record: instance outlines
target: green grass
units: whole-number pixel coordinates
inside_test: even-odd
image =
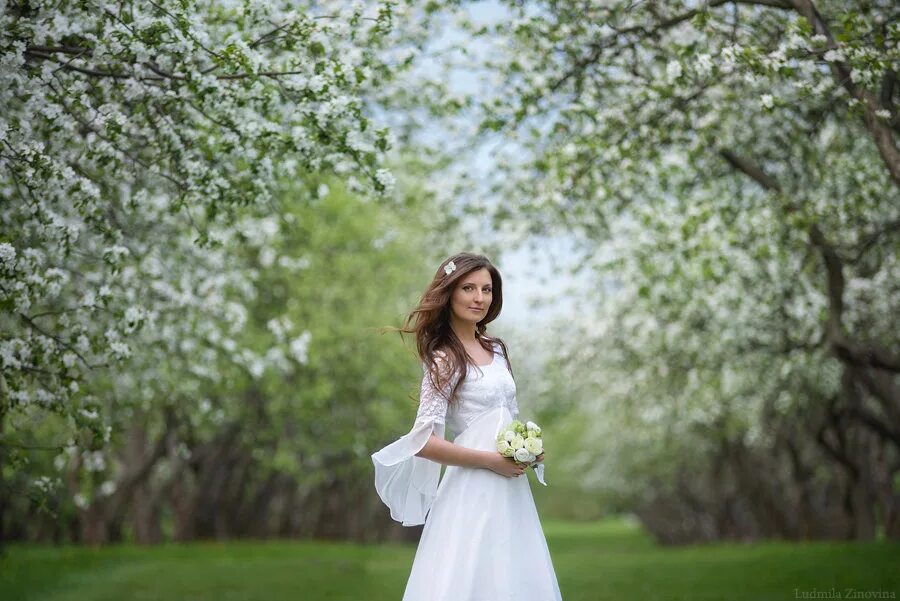
[[[0,598],[4,601],[135,601],[164,600],[211,601],[341,600],[400,601],[416,547],[404,544],[360,545],[341,543],[277,541],[244,541],[240,542],[175,544],[152,547],[121,545],[98,548],[11,545],[0,561]],[[900,598],[900,544],[884,542],[862,543],[801,543],[722,544],[660,549],[635,527],[620,519],[589,523],[547,521],[543,522],[564,601],[689,600],[769,600],[802,598],[804,593],[837,591],[845,599],[848,587],[862,592],[881,591]]]

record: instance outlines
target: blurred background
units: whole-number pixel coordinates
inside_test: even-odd
[[[756,599],[842,597],[895,598],[900,591],[900,232],[900,15],[894,2],[817,0],[506,2],[119,2],[119,4],[10,2],[0,6],[0,191],[0,597],[11,599],[385,599],[401,597],[421,528],[401,528],[375,494],[370,454],[410,430],[422,374],[411,340],[383,328],[400,325],[443,259],[461,249],[486,254],[503,274],[503,313],[487,330],[509,345],[521,414],[543,426],[549,487],[532,486],[565,599]]]

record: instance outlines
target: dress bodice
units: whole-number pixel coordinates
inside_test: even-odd
[[[518,411],[516,396],[516,384],[509,370],[506,359],[499,344],[495,342],[492,363],[482,366],[468,366],[465,378],[457,391],[456,396],[449,405],[446,416],[446,422],[453,434],[458,434],[465,430],[477,417],[485,412],[500,406],[506,406],[514,417],[517,417]]]
[[[429,421],[449,425],[451,433],[457,435],[464,431],[477,417],[488,411],[501,407],[507,407],[513,417],[518,417],[518,407],[516,399],[516,386],[511,374],[507,360],[498,341],[493,343],[493,359],[490,364],[478,366],[468,365],[465,378],[459,387],[454,398],[448,403],[447,397],[458,379],[457,375],[438,390],[431,378],[427,364],[423,361],[423,376],[416,424],[422,424]],[[439,350],[435,359],[439,370],[448,369],[446,355]]]

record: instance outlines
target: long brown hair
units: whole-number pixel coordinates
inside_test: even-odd
[[[497,318],[502,308],[502,279],[500,273],[487,257],[463,251],[442,261],[429,285],[415,308],[407,315],[404,326],[398,331],[415,335],[418,358],[427,365],[432,382],[437,390],[443,391],[445,386],[455,379],[455,384],[447,397],[448,402],[452,401],[458,388],[462,383],[469,364],[478,367],[471,359],[450,325],[451,299],[458,281],[470,273],[483,268],[489,271],[492,281],[492,301],[484,318],[476,324],[476,338],[484,349],[493,352],[492,343],[497,342],[501,347],[511,373],[511,366],[506,345],[500,338],[486,336],[487,324]],[[449,273],[445,273],[445,267],[452,262],[456,268]],[[446,357],[439,367],[437,359],[439,352]]]

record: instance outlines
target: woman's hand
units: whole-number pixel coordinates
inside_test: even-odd
[[[485,467],[507,478],[516,477],[524,474],[527,465],[516,463],[513,459],[505,457],[497,452],[488,452],[488,456],[486,459]]]
[[[542,453],[536,456],[536,458],[535,462],[542,462],[544,458],[544,454],[542,451]]]

